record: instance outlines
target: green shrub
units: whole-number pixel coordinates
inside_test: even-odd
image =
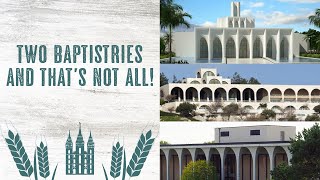
[[[160,105],[162,105],[166,103],[164,99],[160,99]]]
[[[197,106],[195,104],[191,104],[187,102],[183,102],[185,103],[181,103],[176,109],[176,112],[180,113],[180,115],[184,117],[188,117],[192,116],[191,114],[195,109],[196,111]]]
[[[211,180],[215,180],[219,179],[217,177],[216,169],[212,164],[208,164],[205,160],[201,160],[197,161],[194,161],[196,162],[190,161],[188,164],[184,169],[183,172],[181,180],[207,180],[209,179]]]
[[[320,121],[320,119],[319,115],[315,114],[311,115],[308,115],[305,119],[305,121]]]

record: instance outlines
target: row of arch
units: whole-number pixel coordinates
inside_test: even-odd
[[[282,163],[288,164],[291,157],[291,155],[287,147],[277,146],[265,147],[259,146],[261,147],[236,147],[214,148],[203,148],[165,149],[160,149],[160,175],[161,180],[180,180],[184,169],[190,161],[205,160],[212,163],[215,166],[219,180],[225,179],[232,180],[253,180],[257,179],[262,180],[266,180],[270,179],[270,172],[275,167]]]
[[[231,88],[229,91],[221,87],[217,88],[213,90],[210,88],[206,87],[199,89],[200,91],[193,87],[187,88],[185,92],[179,87],[175,87],[171,89],[170,94],[175,96],[176,100],[181,101],[179,100],[190,101],[233,101],[252,102],[256,101],[263,102],[284,102],[282,101],[289,102],[320,102],[320,89],[314,89],[310,92],[303,88],[299,89],[297,92],[290,88],[285,89],[283,92],[277,88],[272,89],[269,93],[265,88],[261,88],[256,91],[250,88],[246,88],[241,91],[237,88]]]
[[[281,106],[274,105],[276,106],[272,106],[271,109],[272,110],[277,113],[280,114],[284,112],[293,112],[297,110],[310,110],[310,109],[307,105],[303,105],[297,108],[293,106],[290,105],[283,108],[279,107]],[[263,108],[259,106],[259,107],[255,109],[254,107],[250,105],[247,105],[243,107],[246,112],[249,113],[255,110],[262,110],[265,108]],[[209,106],[207,105],[203,105],[198,108],[200,109],[209,109]],[[222,111],[222,108],[221,109]]]
[[[225,57],[223,54],[222,48],[222,44],[219,37],[217,37],[213,40],[212,45],[212,58],[215,59],[221,59],[222,57],[231,58],[236,58],[236,45],[235,40],[231,37],[227,39],[225,46],[226,51],[225,52]],[[289,43],[288,39],[284,37],[281,41],[280,46],[280,52],[277,52],[276,43],[274,39],[275,38],[270,37],[267,42],[266,53],[266,57],[273,59],[276,59],[277,55],[277,53],[280,53],[280,59],[288,59],[289,57]],[[240,40],[239,49],[239,58],[249,58],[250,56],[250,50],[248,38],[244,37]],[[254,40],[253,45],[253,58],[262,58],[263,56],[263,50],[264,52],[263,44],[260,38],[258,37]],[[209,55],[209,48],[207,40],[203,37],[201,37],[200,40],[200,59],[208,59]]]

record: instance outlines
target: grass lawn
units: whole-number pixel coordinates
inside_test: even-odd
[[[320,58],[320,54],[310,54],[304,53],[300,55],[303,57],[307,57],[316,58]]]
[[[160,121],[188,121],[188,120],[192,121],[199,121],[191,117],[185,118],[186,117],[182,117],[178,114],[166,112],[160,111]],[[189,119],[187,120],[185,119]]]

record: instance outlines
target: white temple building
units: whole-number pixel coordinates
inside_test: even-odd
[[[262,125],[258,126],[227,127],[223,128],[215,128],[215,142],[210,144],[178,144],[160,145],[160,180],[180,180],[184,169],[190,161],[204,160],[211,163],[215,166],[218,177],[219,180],[270,180],[271,178],[270,172],[281,163],[290,164],[290,159],[293,157],[289,150],[290,144],[290,139],[295,139],[296,127],[292,126],[279,126]]]
[[[218,75],[217,69],[212,69],[202,68],[196,72],[195,77],[183,79],[181,83],[170,83],[160,87],[160,97],[164,99],[169,95],[173,95],[176,99],[161,106],[161,110],[166,111],[171,107],[177,108],[182,102],[187,102],[198,105],[196,112],[199,114],[208,114],[207,108],[212,104],[218,102],[225,106],[229,104],[234,103],[241,105],[246,112],[247,116],[259,114],[266,108],[272,109],[277,115],[276,119],[284,118],[285,114],[295,114],[298,119],[303,120],[309,115],[313,114],[314,112],[313,108],[320,104],[320,85],[283,85],[261,84],[232,84],[230,79]],[[261,104],[266,104],[268,107],[262,107]],[[222,107],[217,113],[222,113]]]
[[[176,57],[199,60],[208,60],[208,61],[217,59],[224,63],[228,63],[232,61],[237,63],[241,63],[255,59],[256,62],[269,61],[273,63],[282,62],[292,62],[295,57],[299,57],[300,53],[308,51],[308,43],[302,34],[296,33],[291,28],[255,28],[255,19],[247,17],[241,17],[240,12],[240,2],[231,2],[231,16],[217,19],[216,27],[195,27],[194,32],[175,32],[173,35],[173,50],[176,54]]]

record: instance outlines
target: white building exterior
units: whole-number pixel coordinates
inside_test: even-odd
[[[271,179],[270,172],[278,165],[282,163],[290,164],[290,160],[292,156],[288,148],[290,145],[290,138],[295,138],[296,128],[288,126],[272,126],[264,125],[262,126],[250,126],[226,128],[215,128],[215,143],[209,144],[187,144],[161,145],[160,150],[160,158],[161,180],[180,180],[184,169],[189,161],[205,160],[208,162],[212,162],[216,168],[218,176],[220,180],[267,180]]]
[[[266,59],[274,62],[278,62],[282,61],[287,62],[292,62],[294,57],[300,56],[300,52],[306,52],[308,49],[308,44],[305,39],[304,36],[298,33],[294,33],[293,29],[287,28],[255,28],[255,20],[248,17],[240,17],[240,2],[231,2],[231,16],[229,17],[218,18],[216,27],[196,27],[193,32],[175,32],[173,35],[173,50],[176,54],[176,57],[198,59],[202,60],[206,59],[208,60],[221,59],[222,63],[226,63],[228,59],[235,59],[238,64],[241,60]]]
[[[277,118],[283,118],[280,116],[286,113],[284,112],[295,114],[299,119],[304,120],[307,115],[314,113],[313,108],[320,104],[320,85],[281,85],[247,84],[231,84],[231,80],[217,75],[218,73],[216,69],[200,69],[196,74],[195,78],[185,78],[182,83],[170,83],[160,87],[160,96],[164,99],[169,95],[175,95],[175,101],[167,103],[162,106],[162,110],[165,110],[170,107],[176,107],[183,102],[189,102],[198,105],[197,113],[207,113],[206,108],[211,104],[215,102],[221,102],[225,106],[231,103],[236,103],[241,105],[245,109],[248,114],[257,114],[263,111],[261,104],[267,104],[267,108],[273,110],[278,114]]]

